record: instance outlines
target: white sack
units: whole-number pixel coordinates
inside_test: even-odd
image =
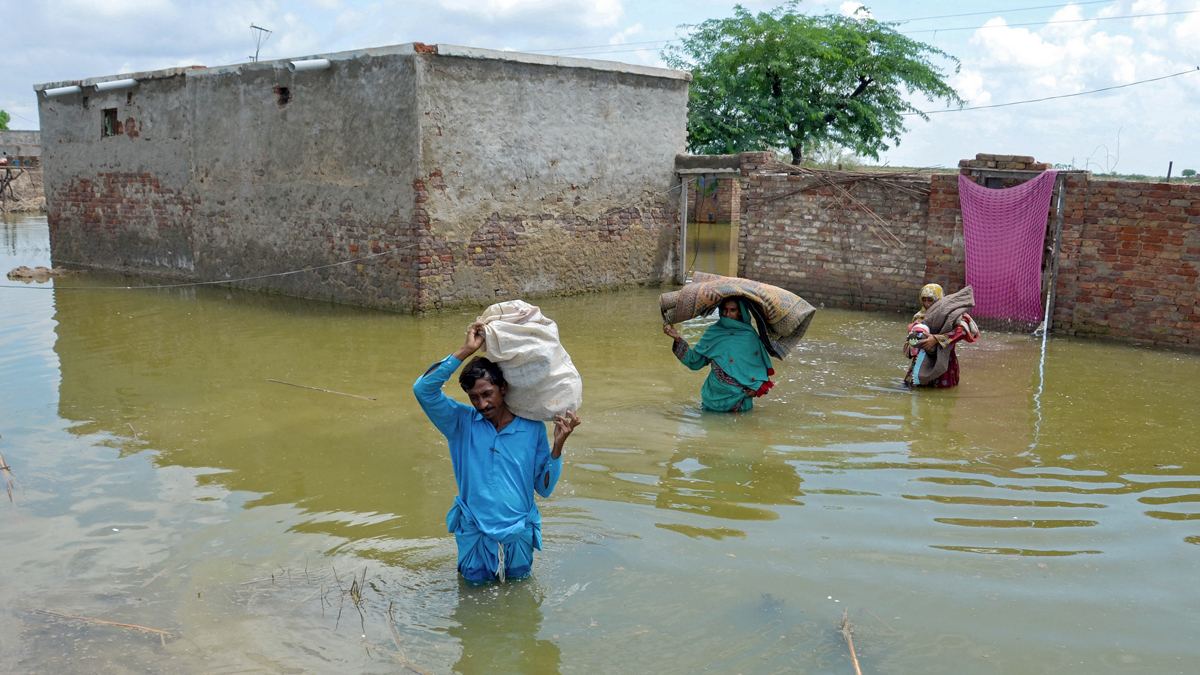
[[[498,364],[508,384],[505,402],[513,414],[533,420],[550,421],[569,410],[578,411],[582,404],[582,381],[568,354],[561,344],[556,324],[541,313],[539,308],[519,299],[495,304],[487,308],[477,320],[484,323],[485,347],[489,359]]]

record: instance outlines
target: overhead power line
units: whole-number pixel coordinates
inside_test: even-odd
[[[1059,9],[1073,5],[1080,6],[1084,5],[1105,4],[1111,4],[1112,0],[1090,0],[1085,2],[1075,2],[1064,4],[1006,9],[1006,13],[1047,9]],[[992,14],[996,14],[996,11],[983,11],[958,14],[943,15],[920,17],[908,19],[901,19],[888,22],[902,23],[925,20],[966,17]]]
[[[989,24],[974,26],[935,28],[899,32],[907,35],[930,33],[986,29],[1022,27],[1118,20],[1194,14],[1200,10],[1186,10],[1180,11],[1135,14],[1107,17],[1101,17],[998,24]],[[628,48],[637,45],[664,45],[681,41],[678,39],[648,41],[628,43],[585,46],[540,50],[528,50],[532,53],[553,53],[574,52],[563,56],[582,56],[600,54],[611,54],[641,51],[652,47]],[[885,22],[902,24],[915,21],[994,14],[996,12],[975,12],[971,13],[934,16],[895,20]],[[1013,12],[1060,8],[1072,5],[1086,5],[1107,3],[1112,0],[1091,0],[1085,2],[1010,9],[1005,12]]]
[[[1200,10],[1187,10],[1183,11],[1149,13],[1106,17],[1101,17],[1035,22],[995,24],[988,24],[977,26],[925,29],[913,31],[899,31],[907,35],[923,33],[931,33],[970,30],[1050,25],[1102,21],[1142,18],[1163,16],[1184,15],[1198,13]]]
[[[989,105],[929,111],[903,113],[903,115],[924,115],[948,113],[1004,107],[1087,95],[1159,81],[1194,73],[1200,71],[1200,67],[1165,76],[1092,90],[1048,97]]]

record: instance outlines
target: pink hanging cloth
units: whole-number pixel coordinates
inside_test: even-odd
[[[1041,260],[1050,202],[1057,171],[1047,171],[1015,188],[990,189],[977,184],[964,175],[959,175],[959,189],[965,241],[965,282],[974,288],[976,304],[971,313],[976,316],[1008,319],[1033,323],[1041,321]]]

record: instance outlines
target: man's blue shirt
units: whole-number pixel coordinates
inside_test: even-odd
[[[463,362],[451,355],[433,366],[414,383],[414,394],[425,413],[447,439],[460,499],[467,508],[481,532],[493,540],[502,542],[526,531],[527,521],[536,520],[540,531],[540,519],[534,499],[535,492],[545,497],[550,496],[561,472],[561,459],[551,459],[545,424],[517,416],[500,432],[471,406],[454,401],[441,392],[443,385]],[[534,546],[540,549],[540,536],[535,536]]]

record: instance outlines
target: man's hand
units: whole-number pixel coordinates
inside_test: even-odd
[[[674,328],[673,324],[663,324],[663,332],[667,335],[671,337],[676,341],[682,341],[683,339],[676,329]]]
[[[554,446],[552,450],[552,458],[556,459],[560,457],[566,440],[573,431],[581,422],[580,418],[573,412],[568,410],[565,415],[555,415]]]
[[[484,324],[481,322],[475,322],[469,326],[464,344],[461,348],[454,352],[453,356],[460,360],[464,360],[484,346]]]
[[[916,346],[927,352],[932,352],[937,347],[938,343],[934,336],[930,335],[921,339],[916,342]]]

